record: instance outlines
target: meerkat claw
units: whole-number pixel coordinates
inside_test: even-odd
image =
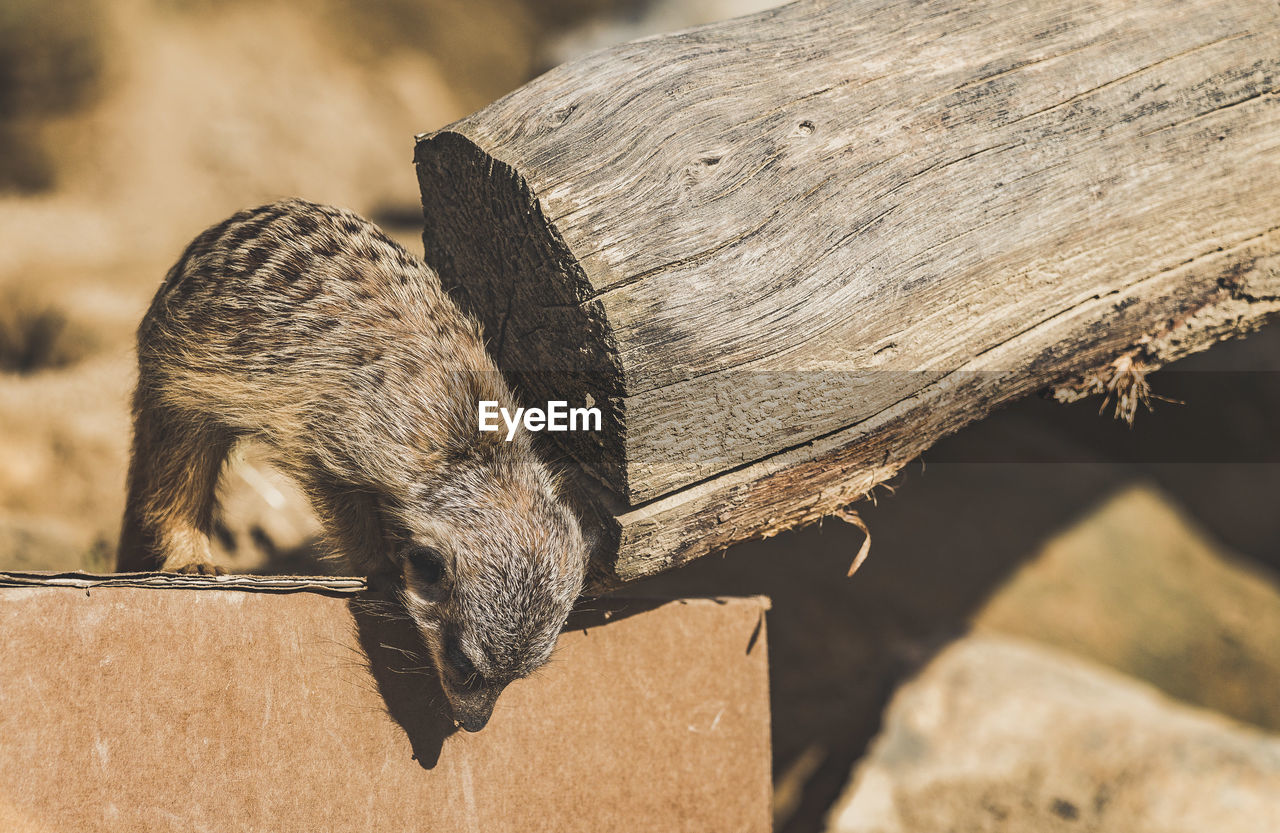
[[[173,571],[180,574],[213,576],[224,575],[227,571],[218,565],[207,563],[194,563],[181,566]]]

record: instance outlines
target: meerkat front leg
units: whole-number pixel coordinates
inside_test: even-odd
[[[376,495],[341,481],[324,478],[310,478],[306,484],[306,491],[321,522],[330,544],[355,571],[370,575],[387,571],[390,567],[383,527],[379,515]]]
[[[159,571],[216,574],[224,572],[213,564],[208,543],[218,478],[235,436],[216,421],[179,413],[159,405],[140,395],[135,400],[134,442],[128,478],[128,493],[117,559],[117,571]]]

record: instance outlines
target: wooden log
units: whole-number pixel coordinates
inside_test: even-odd
[[[1263,321],[1280,308],[1280,5],[1242,0],[1019,1],[807,0],[758,15],[616,47],[558,68],[464,120],[419,138],[415,159],[424,201],[426,255],[461,302],[482,319],[497,359],[528,401],[585,400],[604,410],[604,431],[555,436],[586,473],[603,533],[597,582],[607,585],[654,572],[736,542],[816,520],[863,496],[942,436],[1021,395],[1058,386],[1064,395],[1111,385]]]

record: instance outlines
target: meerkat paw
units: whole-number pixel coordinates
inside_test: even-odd
[[[226,573],[225,569],[217,565],[206,562],[201,562],[197,563],[189,563],[173,566],[165,565],[164,571],[169,572],[192,575],[218,576]]]
[[[193,529],[180,528],[169,528],[157,536],[162,542],[161,550],[164,554],[161,570],[165,572],[212,576],[225,574],[225,570],[214,564],[207,538],[203,533]]]

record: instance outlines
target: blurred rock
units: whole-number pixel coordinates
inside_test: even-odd
[[[1021,567],[974,617],[976,627],[1030,638],[1077,653],[1149,682],[1173,696],[1273,730],[1280,730],[1280,584],[1259,567],[1234,558],[1201,533],[1164,496],[1150,485],[1135,485],[1113,496],[1100,508],[1048,542],[1034,558]]]
[[[934,833],[938,831],[1018,831],[1028,833],[1084,830],[1102,833],[1267,831],[1280,829],[1280,737],[1239,726],[1215,714],[1175,704],[1147,686],[1064,653],[1003,637],[971,636],[952,644],[893,698],[882,730],[829,819],[832,833]]]

